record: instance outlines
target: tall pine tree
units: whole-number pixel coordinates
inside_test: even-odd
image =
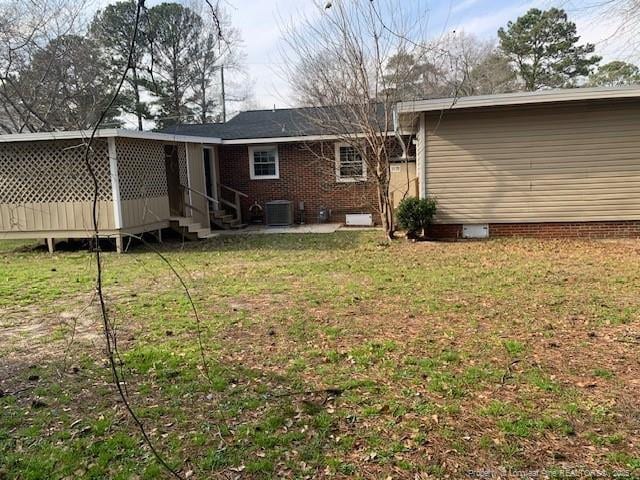
[[[533,8],[514,22],[509,22],[506,28],[500,28],[498,32],[501,50],[513,63],[524,84],[526,90],[531,91],[546,87],[562,87],[575,86],[578,78],[588,76],[594,66],[600,61],[601,57],[592,54],[595,48],[593,44],[578,45],[579,39],[575,23],[568,20],[567,15],[563,9],[552,8],[546,11]]]
[[[115,72],[121,72],[125,70],[135,23],[136,11],[136,2],[132,0],[126,0],[108,6],[103,10],[97,12],[90,26],[90,35],[111,60],[111,66]],[[136,115],[139,130],[143,130],[143,120],[151,117],[147,104],[141,100],[141,87],[147,83],[142,66],[144,58],[148,51],[144,35],[138,35],[131,66],[126,81],[127,88],[123,93],[122,110]],[[141,21],[142,26],[146,25],[146,18]]]
[[[158,126],[161,128],[190,121],[194,114],[194,110],[187,96],[193,91],[196,75],[194,69],[193,60],[196,54],[203,26],[202,18],[192,10],[177,3],[162,3],[149,10],[150,29],[147,33],[152,52],[154,93],[157,97],[157,103],[159,110],[157,117]]]

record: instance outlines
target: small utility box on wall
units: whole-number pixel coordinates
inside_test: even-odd
[[[372,214],[345,214],[345,223],[347,226],[351,226],[368,227],[373,226],[373,219]]]
[[[488,224],[465,224],[462,228],[462,237],[470,239],[483,239],[489,237],[489,228]]]

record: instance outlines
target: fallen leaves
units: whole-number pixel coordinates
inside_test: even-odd
[[[121,304],[123,350],[135,350],[145,345],[165,345],[173,354],[133,373],[134,402],[164,449],[185,460],[185,476],[316,478],[323,476],[404,479],[433,468],[419,478],[460,478],[472,466],[506,464],[541,467],[565,462],[612,466],[609,455],[636,451],[640,367],[635,360],[639,335],[634,297],[639,286],[640,248],[634,243],[506,241],[431,245],[427,256],[423,245],[395,244],[380,251],[368,243],[337,238],[299,240],[288,250],[288,239],[231,241],[202,252],[179,252],[181,263],[198,274],[195,292],[203,314],[207,355],[221,370],[220,390],[212,391],[199,383],[198,362],[189,363],[194,345],[190,320],[183,314],[166,278],[147,293],[123,279],[119,286],[129,300]],[[83,412],[75,398],[113,414],[114,421],[88,440],[94,445],[133,435],[126,418],[110,408],[109,384],[92,362],[101,356],[93,348],[81,374],[100,379],[59,409],[57,394],[46,390],[52,380],[46,370],[38,374],[48,407],[30,408],[28,394],[3,403],[3,412],[21,419],[10,435],[25,436],[29,423],[42,428],[41,446],[55,448],[48,438],[65,429],[63,444],[77,445],[100,418],[95,411]],[[516,340],[525,347],[516,366],[502,344],[506,338]],[[14,442],[22,457],[39,456],[39,443]],[[68,420],[42,421],[48,408],[66,413]],[[132,451],[136,463],[149,464],[148,452]],[[82,381],[78,375],[62,379],[65,390]],[[610,379],[592,375],[599,366],[613,372]],[[613,434],[622,435],[619,444],[597,444]],[[42,318],[42,309],[29,314],[33,322]],[[135,272],[136,282],[147,281],[144,272]],[[126,455],[116,461],[118,468],[126,468]],[[212,459],[207,471],[202,462],[211,452]],[[108,259],[129,266],[126,258]],[[486,413],[492,402],[501,407]]]

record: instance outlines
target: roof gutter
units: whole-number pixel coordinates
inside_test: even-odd
[[[345,138],[345,136],[350,136],[358,138],[365,137],[366,134],[347,133],[343,135],[311,135],[303,136],[281,137],[257,138],[235,139],[221,140],[221,144],[226,145],[262,144],[294,142],[306,142],[330,140],[340,140]],[[383,132],[382,135],[391,136],[395,134],[394,130],[387,132]]]
[[[636,86],[630,87],[617,87],[613,88],[607,87],[563,89],[547,90],[532,92],[522,92],[493,95],[486,95],[411,101],[401,102],[397,105],[398,114],[487,107],[531,105],[577,101],[591,101],[635,98],[640,100],[640,87]]]
[[[265,144],[280,143],[327,141],[333,141],[343,139],[342,135],[317,135],[259,138],[249,138],[224,140],[217,137],[197,136],[117,129],[101,129],[96,132],[95,138],[111,138],[115,137],[124,138],[155,140],[169,142],[179,142],[207,144],[226,145]],[[76,140],[87,140],[91,135],[91,131],[57,131],[51,132],[12,134],[0,135],[0,143],[39,141]],[[394,131],[382,132],[382,135],[389,136],[395,135]],[[366,134],[344,134],[359,138]]]
[[[222,139],[214,137],[191,136],[152,132],[120,129],[101,129],[96,131],[95,138],[127,138],[149,140],[156,140],[170,142],[183,142],[209,144],[222,144]],[[0,135],[0,143],[61,140],[88,140],[91,136],[91,131],[83,130],[76,131],[63,131],[28,133]]]

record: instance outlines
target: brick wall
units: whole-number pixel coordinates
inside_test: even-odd
[[[300,215],[297,203],[304,201],[304,219],[306,223],[317,223],[319,208],[324,207],[331,209],[331,222],[344,222],[346,213],[372,213],[376,218],[376,190],[373,182],[343,183],[336,182],[335,164],[326,157],[334,158],[334,143],[317,143],[312,144],[292,143],[278,145],[279,167],[279,179],[269,179],[251,180],[249,173],[248,145],[224,145],[219,148],[220,182],[247,194],[250,198],[242,199],[243,218],[248,219],[248,209],[256,200],[263,208],[265,202],[275,200],[290,200],[294,202],[295,221],[299,223]]]
[[[552,222],[530,223],[503,223],[489,224],[489,237],[519,237],[552,238],[640,238],[640,221],[600,221],[598,222]],[[452,224],[433,224],[430,229],[429,234],[432,238],[441,239],[454,239],[462,237],[462,225]]]

